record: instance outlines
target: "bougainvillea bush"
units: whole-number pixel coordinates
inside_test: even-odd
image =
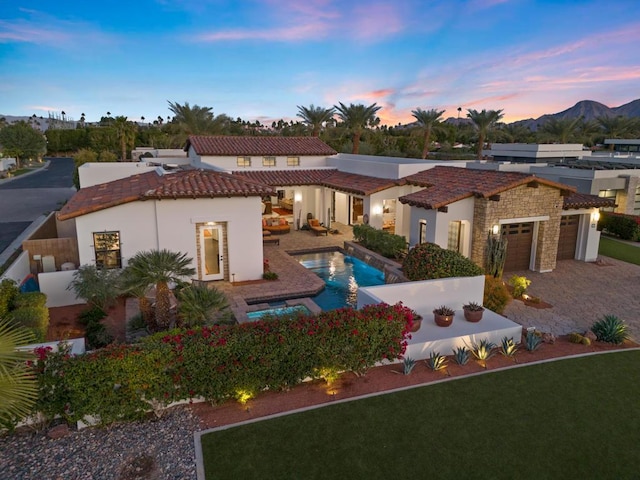
[[[113,346],[83,356],[71,357],[64,353],[47,353],[35,366],[34,371],[40,378],[41,390],[40,407],[51,419],[56,413],[72,421],[80,420],[87,415],[98,416],[103,424],[141,418],[149,411],[178,400],[202,397],[214,404],[239,397],[239,392],[249,392],[252,396],[265,389],[289,389],[307,377],[320,377],[323,371],[351,371],[361,375],[378,361],[399,359],[405,351],[413,318],[411,310],[401,304],[392,306],[381,304],[368,306],[360,310],[347,308],[322,313],[317,316],[301,316],[292,319],[263,321],[229,326],[220,325],[159,333],[146,339],[142,344]]]
[[[403,262],[403,272],[408,279],[413,281],[454,277],[459,277],[483,275],[483,270],[473,262],[459,253],[451,250],[442,249],[438,244],[429,243],[421,243],[413,247],[409,252]]]

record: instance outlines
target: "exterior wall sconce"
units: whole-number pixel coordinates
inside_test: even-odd
[[[498,224],[494,224],[492,227],[491,232],[494,235],[498,235],[500,230],[500,226]]]
[[[294,201],[297,202],[301,202],[302,200],[302,194],[300,192],[296,192],[294,195]]]
[[[381,215],[383,212],[383,210],[381,206],[380,205],[376,205],[372,207],[372,214],[377,215]]]
[[[592,223],[597,223],[599,220],[600,216],[600,212],[599,211],[595,211],[591,213],[591,219]]]

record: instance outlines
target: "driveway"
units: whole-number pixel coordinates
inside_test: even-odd
[[[589,329],[593,323],[604,315],[611,314],[618,316],[626,322],[634,339],[640,342],[640,266],[601,256],[598,262],[588,263],[571,260],[559,261],[554,272],[544,273],[526,271],[505,273],[504,277],[506,281],[514,274],[526,276],[532,282],[526,293],[540,298],[545,302],[551,304],[553,308],[541,309],[526,306],[518,300],[514,300],[507,306],[504,315],[526,327],[534,327],[545,332],[551,332],[558,335],[576,331],[581,333]]]
[[[34,173],[8,181],[0,181],[0,254],[35,220],[42,215],[58,209],[75,193],[72,178],[74,166],[72,158],[50,158],[48,166]]]

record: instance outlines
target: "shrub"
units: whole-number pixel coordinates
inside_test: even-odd
[[[43,306],[24,306],[16,309],[10,312],[9,317],[14,324],[25,327],[32,331],[34,335],[36,343],[44,342],[46,339],[49,323],[49,312],[47,308]]]
[[[442,278],[457,277],[475,276],[483,274],[483,270],[473,262],[459,253],[454,251],[443,249],[437,245],[432,243],[423,243],[415,246],[410,250],[403,262],[403,272],[408,279],[413,281]]]
[[[262,276],[263,278],[264,279],[270,281],[276,280],[278,279],[278,275],[276,272],[268,271],[266,272],[264,272]]]
[[[580,334],[576,332],[573,332],[568,335],[568,339],[570,343],[582,344],[584,337]]]
[[[68,289],[74,291],[78,297],[83,299],[94,306],[104,310],[113,303],[120,292],[119,283],[120,270],[112,269],[99,269],[92,265],[82,265],[74,274],[73,279]]]
[[[364,247],[388,258],[399,258],[406,250],[406,241],[405,237],[389,233],[383,230],[379,230],[368,225],[354,225],[353,230],[354,240],[359,243]]]
[[[510,295],[507,288],[500,278],[496,278],[488,274],[485,278],[485,282],[483,304],[488,309],[500,314],[502,313],[511,299]]]
[[[0,318],[5,318],[10,310],[14,309],[14,301],[19,292],[19,289],[15,281],[9,279],[5,279],[0,282]]]
[[[609,212],[602,212],[598,224],[598,228],[618,237],[625,240],[640,241],[640,216],[634,215],[628,215]]]
[[[47,298],[45,294],[40,292],[24,292],[26,293],[21,293],[16,296],[14,302],[14,308],[29,307],[45,307]]]
[[[106,313],[99,307],[94,306],[80,313],[78,319],[85,327],[85,334],[88,349],[96,349],[105,347],[113,342],[113,337],[107,331],[105,325],[100,321],[106,317]]]
[[[508,281],[509,285],[513,287],[513,298],[521,298],[530,284],[532,282],[526,278],[527,277],[514,275]]]
[[[620,344],[629,338],[628,327],[623,320],[614,315],[605,315],[603,318],[597,321],[592,325],[591,329],[596,336],[597,340],[608,343]]]
[[[508,242],[506,238],[502,238],[489,233],[485,250],[485,273],[496,278],[501,278],[503,273],[504,266],[506,259],[507,246]]]

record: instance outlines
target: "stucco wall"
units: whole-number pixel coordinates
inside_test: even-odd
[[[471,259],[479,265],[484,265],[486,238],[493,225],[524,222],[536,217],[548,217],[548,220],[539,221],[538,236],[534,240],[537,244],[536,257],[534,269],[538,271],[549,271],[555,269],[563,201],[559,189],[539,184],[538,188],[520,186],[501,193],[499,202],[481,198],[475,199],[473,233]]]
[[[139,174],[155,171],[158,167],[147,166],[145,162],[109,162],[105,163],[87,163],[80,166],[78,170],[81,189],[91,186],[116,180]]]
[[[194,165],[206,168],[212,166],[225,171],[260,170],[290,170],[304,168],[316,168],[327,167],[326,156],[305,156],[291,155],[300,157],[300,166],[287,166],[287,156],[276,156],[276,167],[263,167],[263,156],[251,156],[251,167],[239,167],[237,164],[238,155],[230,156],[200,156],[198,161],[195,155],[191,155],[192,147],[190,150],[190,157],[196,159]]]

